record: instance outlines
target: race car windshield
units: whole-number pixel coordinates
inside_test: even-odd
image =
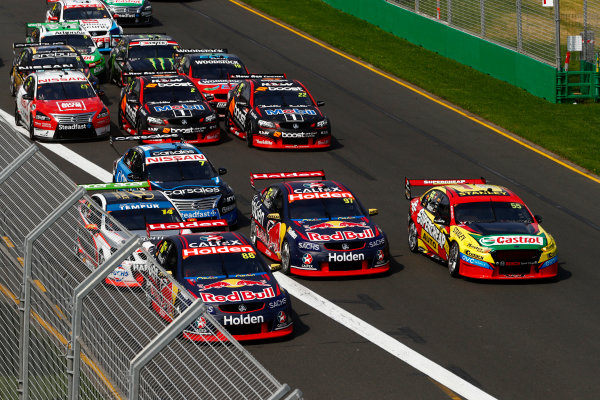
[[[46,36],[40,41],[43,43],[50,43],[63,42],[74,47],[79,48],[91,48],[96,46],[89,35],[53,35],[51,36]]]
[[[523,204],[514,202],[479,202],[459,204],[454,207],[454,213],[457,224],[483,223],[504,222],[533,223],[533,218],[527,209]]]
[[[131,59],[158,58],[172,58],[176,48],[176,46],[170,45],[160,45],[156,46],[133,46],[129,47],[128,57]]]
[[[202,95],[200,93],[190,82],[189,86],[176,86],[160,87],[158,86],[150,88],[146,87],[144,91],[144,102],[150,103],[153,102],[199,102],[203,101]]]
[[[116,219],[129,230],[146,230],[146,224],[153,224],[179,222],[183,222],[181,218],[174,208],[155,208],[153,209],[141,209],[121,210],[117,210],[110,212],[110,215]]]
[[[67,21],[76,20],[101,19],[110,19],[111,17],[109,13],[102,7],[78,7],[74,8],[69,8],[64,10],[63,15],[63,19]]]
[[[213,178],[219,175],[211,164],[205,161],[179,161],[177,162],[172,162],[153,164],[147,165],[148,177],[149,180],[164,182],[171,181],[194,180],[204,180]]]
[[[37,58],[32,60],[32,64],[35,66],[39,66],[53,64],[57,65],[62,64],[71,64],[75,65],[78,69],[83,69],[84,67],[81,60],[75,57],[45,57],[41,58]]]
[[[214,63],[206,64],[196,63],[192,63],[191,67],[192,69],[192,77],[198,79],[228,79],[228,74],[244,74],[246,71],[242,64],[238,62],[232,63]]]
[[[235,275],[241,275],[263,273],[267,271],[266,266],[259,255],[253,252],[246,252],[244,253],[210,254],[205,255],[191,256],[183,259],[182,267],[185,277],[209,277],[222,276],[235,277]]]
[[[330,198],[328,199],[298,200],[289,203],[289,213],[291,219],[330,219],[358,218],[364,216],[364,212],[354,198]]]
[[[254,96],[254,101],[256,106],[269,106],[273,105],[286,106],[313,106],[311,99],[305,91],[257,91]]]
[[[96,97],[96,93],[95,92],[87,81],[79,81],[75,82],[62,82],[38,85],[37,92],[37,98],[40,100],[63,100],[80,99]]]

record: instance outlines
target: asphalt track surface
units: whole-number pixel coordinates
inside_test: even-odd
[[[326,152],[277,152],[248,149],[243,141],[226,134],[220,144],[202,148],[215,165],[228,168],[226,179],[236,191],[242,217],[238,231],[248,235],[251,192],[248,179],[249,172],[323,168],[329,178],[340,180],[352,188],[366,207],[380,209],[376,221],[389,236],[393,260],[391,273],[381,277],[354,279],[293,279],[498,399],[599,399],[600,275],[595,251],[600,240],[600,185],[595,181],[562,166],[449,109],[317,45],[227,0],[168,2],[154,0],[156,22],[154,27],[126,29],[130,32],[167,32],[186,47],[225,47],[242,58],[252,73],[280,73],[304,82],[315,97],[328,103],[323,109],[332,121],[335,139],[333,149]],[[450,278],[445,265],[407,251],[406,220],[408,204],[404,197],[403,178],[465,178],[485,176],[491,183],[503,185],[517,192],[536,214],[544,216],[543,225],[557,240],[560,267],[558,281],[499,283]],[[460,398],[420,372],[320,312],[294,298],[296,326],[294,337],[272,343],[262,342],[244,345],[281,382],[302,390],[307,399],[442,399]],[[0,3],[0,31],[2,35],[0,74],[5,77],[4,95],[0,96],[0,108],[12,114],[15,103],[8,93],[8,73],[12,58],[11,42],[23,40],[24,23],[42,21],[45,8],[43,0],[5,0]],[[110,172],[113,160],[130,146],[121,143],[112,147],[106,141],[65,145]],[[95,182],[95,178],[52,153],[42,151],[77,183]],[[113,133],[117,134],[116,119],[118,88],[105,84],[106,102],[113,116]]]

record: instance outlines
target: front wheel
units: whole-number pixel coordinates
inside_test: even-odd
[[[12,97],[13,95],[13,98],[16,94],[15,86],[15,82],[14,73],[10,75],[10,85],[9,90]]]
[[[417,252],[418,250],[418,236],[416,227],[413,221],[410,221],[408,229],[408,242],[409,250],[412,252]]]
[[[254,219],[252,219],[251,222],[250,230],[250,234],[249,238],[252,245],[255,246],[256,246],[257,239],[256,232],[256,223]]]
[[[136,133],[138,136],[142,136],[143,134],[142,123],[139,119],[136,124]],[[138,143],[141,144],[143,143],[143,141],[140,137],[140,139],[138,139]]]
[[[31,115],[30,118],[29,133],[30,139],[31,141],[35,141],[35,131],[33,119],[34,119],[33,115]]]
[[[22,124],[21,119],[18,108],[18,107],[15,103],[15,109],[14,116],[15,124],[17,127],[21,125]]]
[[[459,269],[460,265],[459,256],[459,248],[458,243],[452,242],[450,246],[448,257],[448,269],[451,277],[455,278],[459,276]]]
[[[250,148],[254,147],[253,146],[253,137],[254,133],[253,124],[249,123],[246,127],[246,136],[247,146]]]
[[[287,240],[285,240],[282,245],[281,252],[281,267],[280,271],[284,274],[289,275],[290,273],[290,249],[289,244]]]

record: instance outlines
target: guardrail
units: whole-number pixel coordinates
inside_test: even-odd
[[[194,298],[157,264],[141,245],[139,239],[97,207],[91,199],[6,121],[0,118],[0,307],[0,335],[0,394],[2,399],[214,399],[302,399],[302,393],[280,383],[213,319],[202,302]],[[104,279],[134,252],[142,253],[148,261],[146,268],[168,283],[178,287],[179,293],[188,305],[185,309],[174,308],[172,298],[165,298],[161,308],[174,320],[168,324],[149,305],[150,292],[146,287],[137,288],[115,287],[106,284]],[[119,235],[112,249],[112,255],[105,260],[98,256],[92,235],[81,217],[83,212],[88,221],[98,221]],[[183,332],[198,322],[219,340],[194,342],[183,337]]]

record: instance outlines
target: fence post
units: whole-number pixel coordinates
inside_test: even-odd
[[[449,26],[452,26],[452,0],[447,0],[447,21]]]
[[[418,13],[419,13],[420,7],[420,0],[415,0],[415,12]]]
[[[13,173],[18,169],[31,157],[39,150],[36,145],[32,145],[19,155],[16,159],[12,161],[10,165],[5,168],[0,174],[0,184],[4,183],[5,180]]]
[[[555,48],[556,66],[557,70],[561,70],[561,60],[560,37],[560,0],[554,0],[554,6],[555,28],[555,40],[556,44]]]
[[[80,351],[81,345],[79,339],[81,332],[83,299],[96,287],[103,282],[106,276],[116,269],[120,263],[140,247],[140,241],[138,237],[133,236],[128,240],[100,266],[76,287],[73,293],[71,323],[72,321],[71,347],[67,356],[67,371],[69,378],[69,391],[68,400],[77,400],[79,397],[80,375]]]
[[[29,387],[29,352],[31,303],[30,305],[31,289],[32,255],[34,241],[35,241],[74,204],[84,195],[85,190],[79,186],[75,191],[60,204],[43,222],[27,235],[25,239],[24,252],[24,263],[22,283],[23,286],[19,298],[20,302],[19,309],[21,316],[21,326],[19,352],[20,357],[19,394],[20,399],[25,400],[29,398],[28,385]]]
[[[516,2],[517,24],[517,52],[521,53],[522,51],[523,34],[522,27],[522,0],[517,0]]]
[[[480,0],[480,21],[481,37],[484,38],[486,37],[486,33],[485,16],[485,0]]]

